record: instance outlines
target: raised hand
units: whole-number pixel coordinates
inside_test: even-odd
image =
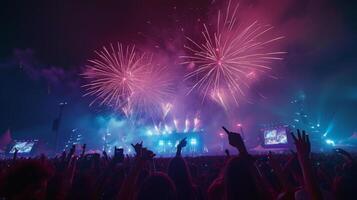
[[[316,181],[316,176],[312,167],[312,164],[310,158],[311,147],[309,139],[309,137],[305,132],[305,131],[300,132],[299,128],[297,131],[297,138],[292,132],[291,134],[295,144],[297,152],[297,156],[302,170],[304,181],[305,186],[308,192],[311,199],[322,199],[322,195],[319,186],[317,179]]]
[[[186,146],[187,144],[186,137],[182,139],[177,146],[177,149],[176,156],[180,156],[181,154],[182,148]]]
[[[124,160],[124,149],[122,148],[117,148],[115,145],[114,150],[114,155],[112,161],[113,165],[114,164],[122,163]]]
[[[240,134],[238,133],[228,131],[225,127],[222,127],[224,130],[228,135],[229,144],[232,146],[237,148],[240,154],[245,155],[249,154],[246,148],[243,140]]]
[[[177,146],[177,148],[182,148],[186,146],[187,144],[187,139],[186,141],[187,138],[186,137],[182,139]]]
[[[302,134],[301,133],[299,129],[297,129],[297,138],[292,132],[291,134],[295,144],[297,152],[299,159],[302,158],[306,159],[309,158],[311,150],[311,146],[310,144],[309,137],[303,129]]]
[[[17,159],[18,149],[16,148],[15,147],[13,157],[13,161],[15,161]]]
[[[144,143],[142,141],[139,143],[134,144],[136,145],[132,144],[131,145],[134,149],[136,153],[137,156],[141,154],[141,151],[143,147],[142,144]]]

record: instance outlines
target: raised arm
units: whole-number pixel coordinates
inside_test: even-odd
[[[135,162],[133,166],[128,175],[124,181],[121,187],[117,199],[123,200],[122,199],[126,200],[133,199],[134,194],[135,190],[135,184],[139,175],[141,171],[145,165],[146,161],[152,159],[155,155],[153,152],[147,149],[142,147],[142,142],[140,143],[135,144],[137,145],[132,145],[136,151],[136,155]]]
[[[310,144],[309,137],[303,130],[301,135],[300,130],[297,130],[297,137],[292,133],[291,133],[293,140],[294,140],[297,152],[298,159],[302,170],[305,188],[309,194],[311,199],[318,200],[322,199],[322,195],[315,175],[313,170],[310,156],[311,148]]]
[[[186,137],[182,139],[177,146],[176,156],[181,156],[181,154],[182,148],[186,146],[187,144]]]
[[[15,162],[17,158],[18,150],[16,147],[13,155],[13,162]]]
[[[225,127],[222,127],[225,132],[226,132],[228,136],[229,144],[234,147],[238,150],[241,156],[245,156],[249,155],[243,140],[240,134],[238,133],[228,131]]]

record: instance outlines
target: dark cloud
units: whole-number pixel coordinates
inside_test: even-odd
[[[15,49],[14,52],[13,61],[18,68],[28,75],[32,80],[39,81],[44,81],[51,86],[54,87],[73,88],[78,87],[79,83],[78,78],[79,71],[78,67],[73,67],[70,69],[65,69],[62,67],[58,67],[51,65],[45,65],[39,61],[36,57],[34,50],[28,49],[23,50],[19,49]]]

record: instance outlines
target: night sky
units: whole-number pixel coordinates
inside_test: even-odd
[[[0,22],[1,26],[0,37],[0,132],[10,128],[15,137],[41,137],[50,134],[51,121],[56,117],[58,110],[57,103],[66,100],[69,104],[65,112],[63,131],[78,126],[79,122],[107,112],[100,108],[87,108],[90,100],[82,97],[83,91],[80,87],[83,80],[78,75],[89,58],[94,56],[94,50],[110,43],[136,44],[140,48],[151,49],[166,58],[166,62],[178,66],[178,56],[182,55],[185,35],[198,36],[203,23],[210,23],[213,14],[222,7],[222,0],[163,0],[49,1],[15,1],[2,2],[0,8]],[[322,126],[327,127],[330,122],[335,124],[331,135],[337,138],[347,137],[357,130],[357,50],[357,5],[354,1],[325,0],[241,0],[239,20],[250,20],[255,19],[275,26],[274,32],[286,37],[279,48],[287,52],[283,61],[275,64],[273,71],[278,80],[266,79],[255,86],[266,98],[257,100],[252,104],[245,104],[237,109],[240,120],[254,122],[258,124],[279,121],[287,121],[295,110],[289,101],[302,95],[306,97],[306,111],[312,119],[321,121]]]

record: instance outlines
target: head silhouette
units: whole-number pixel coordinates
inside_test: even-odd
[[[335,190],[336,198],[339,199],[354,199],[357,187],[357,165],[355,162],[352,166],[345,169],[344,170],[342,175],[339,180],[335,183]]]
[[[230,200],[237,199],[261,199],[260,192],[258,188],[259,187],[256,183],[256,177],[252,169],[252,162],[245,157],[234,157],[229,160],[226,167],[225,171],[224,178],[225,198]]]
[[[11,167],[5,176],[3,188],[5,197],[9,199],[44,199],[46,195],[47,185],[49,179],[52,173],[52,171],[50,167],[36,160],[25,160],[18,163]]]
[[[174,184],[172,181],[166,174],[162,173],[155,173],[151,175],[143,182],[143,183],[137,195],[137,200],[155,199],[156,200],[175,200],[176,198],[176,189]]]
[[[168,167],[168,174],[175,184],[178,194],[178,198],[181,199],[194,199],[194,189],[190,172],[188,167],[184,159],[180,156],[177,156],[172,159],[171,160]]]
[[[180,157],[175,157],[172,159],[171,160],[168,167],[168,173],[169,177],[173,180],[177,187],[186,186],[190,186],[192,185],[191,181],[191,177],[190,172],[185,161],[182,157],[178,156]]]

